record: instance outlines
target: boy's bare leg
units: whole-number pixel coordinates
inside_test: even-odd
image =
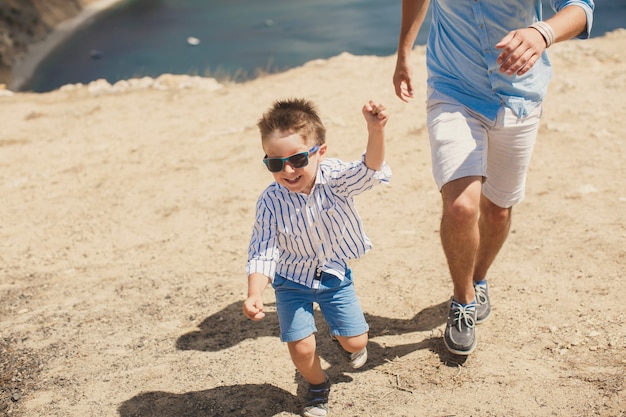
[[[348,352],[353,353],[361,351],[367,345],[368,341],[368,332],[361,335],[348,337],[340,336],[334,336],[339,342],[343,348]]]
[[[315,385],[326,382],[326,375],[321,366],[320,359],[316,351],[316,344],[315,335],[313,334],[299,341],[289,342],[287,344],[293,363],[300,372],[306,381]]]

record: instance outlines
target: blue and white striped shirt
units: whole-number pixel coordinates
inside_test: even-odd
[[[309,195],[291,192],[275,182],[265,189],[257,201],[256,218],[248,253],[247,273],[261,273],[273,280],[275,274],[314,289],[317,271],[329,272],[343,280],[348,260],[358,258],[372,248],[372,243],[364,232],[360,217],[354,205],[354,197],[380,183],[387,183],[392,174],[390,168],[385,164],[380,171],[370,170],[362,160],[349,163],[329,158],[320,163],[314,185]]]

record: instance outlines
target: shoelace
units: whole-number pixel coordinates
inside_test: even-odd
[[[481,305],[487,303],[487,299],[486,290],[487,292],[486,286],[480,285],[474,285],[476,301]]]
[[[475,305],[466,305],[465,307],[455,302],[454,301],[452,307],[455,311],[454,312],[455,315],[453,325],[460,331],[462,331],[462,324],[465,324],[465,327],[469,328],[473,328],[475,325],[475,320],[472,313],[475,312]]]

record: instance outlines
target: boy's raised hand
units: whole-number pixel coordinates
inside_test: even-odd
[[[384,128],[388,120],[389,115],[384,105],[380,104],[376,104],[372,99],[368,103],[363,106],[362,112],[369,127],[380,128]]]
[[[381,169],[384,163],[385,151],[385,147],[384,143],[385,137],[385,126],[387,123],[389,115],[387,110],[384,105],[378,104],[372,100],[368,100],[370,101],[362,107],[362,112],[367,124],[368,135],[368,139],[364,162],[367,167],[377,171]]]

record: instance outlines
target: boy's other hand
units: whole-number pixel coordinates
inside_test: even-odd
[[[265,317],[263,302],[260,297],[248,297],[243,304],[243,311],[244,315],[250,319],[255,321],[260,320]]]

